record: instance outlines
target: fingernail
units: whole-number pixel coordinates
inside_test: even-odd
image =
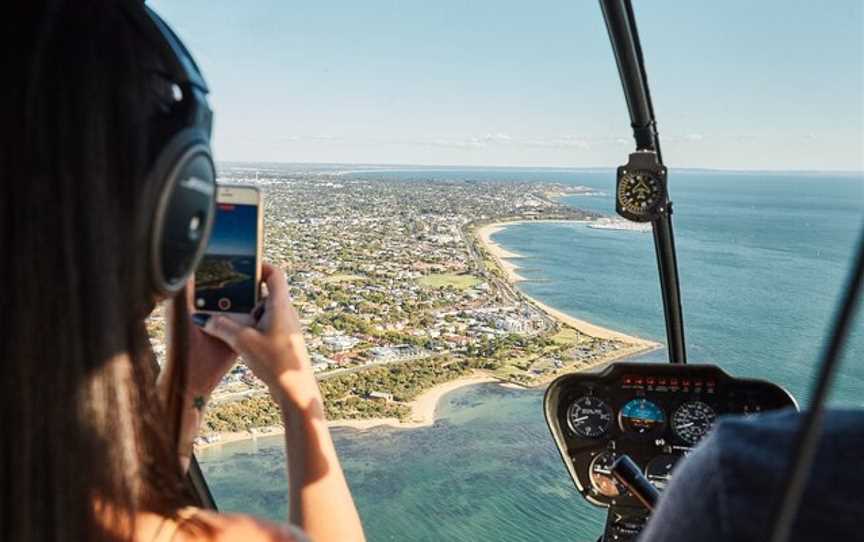
[[[194,313],[191,317],[193,323],[199,327],[204,327],[209,319],[210,319],[211,315],[207,314],[199,313]]]

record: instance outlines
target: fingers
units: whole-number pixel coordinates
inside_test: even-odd
[[[240,315],[229,317],[215,315],[208,320],[203,329],[206,333],[223,341],[236,352],[240,354],[247,355],[254,349],[257,342],[261,337],[260,333],[245,322],[237,321],[244,319],[248,319],[250,324],[253,321],[250,315]]]
[[[230,320],[242,326],[251,327],[255,327],[256,321],[253,314],[230,313],[224,313],[222,317]]]
[[[202,329],[206,333],[223,341],[237,353],[246,355],[250,353],[250,349],[254,349],[256,342],[262,340],[262,335],[255,327],[262,316],[262,307],[257,306],[248,314],[239,314],[233,313],[221,315],[215,315],[209,318]],[[281,312],[290,307],[287,281],[282,270],[270,264],[264,263],[262,267],[262,278],[267,286],[268,294],[267,298],[264,302],[272,319],[278,319]],[[191,284],[186,287],[192,288]]]
[[[265,311],[266,300],[260,300],[256,305],[251,312],[250,315],[256,325],[262,318]]]
[[[278,267],[268,262],[262,262],[262,280],[266,282],[270,275],[279,270]]]
[[[262,278],[267,287],[268,293],[268,300],[272,299],[274,301],[281,304],[289,301],[289,297],[287,281],[284,272],[280,269],[268,263],[262,263]]]
[[[263,329],[267,329],[280,328],[286,325],[290,320],[291,307],[289,289],[285,275],[281,269],[270,264],[262,264],[262,275],[268,294],[265,300],[265,311],[262,319]]]

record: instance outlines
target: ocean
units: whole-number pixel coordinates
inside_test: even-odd
[[[670,182],[690,362],[714,362],[733,375],[770,379],[782,385],[806,405],[812,375],[864,220],[864,179],[860,174],[673,171]],[[370,541],[472,540],[597,540],[606,512],[583,501],[574,488],[549,435],[542,414],[542,391],[505,389],[494,383],[454,390],[440,401],[434,427],[415,429],[334,430],[334,438]],[[513,224],[492,237],[506,249],[519,254],[520,289],[555,308],[597,324],[658,341],[666,340],[651,233],[591,229],[582,224]],[[205,450],[199,459],[220,508],[283,520],[287,510],[281,437],[270,437]],[[572,206],[613,214],[614,174],[610,171],[553,169],[474,169],[439,168],[352,173],[363,178],[478,180],[541,180],[592,187],[605,195],[565,197]],[[864,325],[859,318],[834,390],[831,405],[864,407]],[[662,349],[639,357],[645,361],[666,361]]]

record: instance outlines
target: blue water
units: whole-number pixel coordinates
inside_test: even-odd
[[[851,252],[864,222],[864,181],[860,178],[837,176],[680,173],[673,178],[674,222],[690,360],[717,363],[732,373],[772,379],[786,386],[798,399],[807,399],[809,379],[848,270]],[[652,234],[590,229],[583,225],[534,224],[509,227],[492,238],[526,258],[515,261],[528,281],[519,285],[524,291],[574,315],[603,325],[661,341],[666,340]],[[835,401],[864,407],[864,343],[859,325],[845,365],[837,380]],[[613,213],[610,197],[568,197],[571,205]],[[665,362],[665,350],[652,356]]]
[[[810,380],[864,215],[864,180],[861,176],[798,174],[734,174],[672,171],[670,177],[690,361],[714,361],[732,374],[770,378],[786,387],[805,404]],[[494,384],[456,390],[441,401],[435,426],[416,430],[377,429],[367,432],[336,430],[335,439],[370,540],[594,540],[600,531],[604,513],[581,500],[569,480],[543,422],[540,391],[512,391]],[[589,229],[583,225],[529,224],[510,226],[493,238],[508,249],[525,257],[516,261],[527,280],[519,288],[552,306],[599,324],[662,341],[665,337],[651,234]],[[276,519],[285,518],[286,501],[281,438],[272,438],[205,451],[201,459],[216,498],[224,509],[250,512]],[[357,176],[423,179],[542,180],[587,185],[611,195],[603,197],[568,197],[571,205],[612,213],[612,172],[561,170],[462,170],[447,168],[438,171],[376,172]],[[834,392],[833,403],[864,407],[864,328],[859,320]],[[666,353],[660,350],[642,358],[662,361]]]

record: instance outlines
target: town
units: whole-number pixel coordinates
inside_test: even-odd
[[[329,419],[396,417],[403,420],[411,413],[406,404],[427,388],[478,370],[505,381],[526,386],[543,382],[560,373],[632,352],[634,345],[622,341],[593,337],[559,321],[513,287],[501,267],[475,234],[485,224],[522,220],[596,221],[598,213],[581,211],[557,201],[561,195],[591,192],[588,188],[537,182],[515,182],[364,179],[330,172],[299,172],[277,166],[226,165],[221,168],[220,183],[255,183],[265,193],[265,260],[283,268],[288,276],[291,296],[300,316]],[[211,399],[206,420],[209,431],[236,431],[272,425],[279,419],[262,383],[241,362],[227,375]],[[155,350],[160,354],[163,323],[158,313],[149,322]]]

